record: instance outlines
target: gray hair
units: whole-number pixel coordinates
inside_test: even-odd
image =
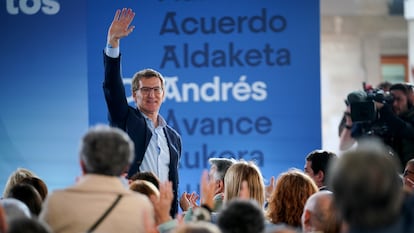
[[[339,209],[344,219],[353,227],[357,227],[367,229],[377,228],[389,224],[397,218],[402,207],[403,195],[402,182],[398,173],[400,171],[399,164],[395,157],[389,154],[389,150],[381,142],[374,140],[362,141],[356,149],[343,154],[330,169],[332,175],[329,182],[333,191],[335,204]]]
[[[104,125],[97,125],[97,126],[90,128],[83,138],[80,149],[80,158],[82,162],[83,160],[85,173],[89,173],[113,176],[118,176],[122,174],[132,161],[134,154],[134,145],[132,141],[126,133],[120,129]]]
[[[235,163],[236,161],[237,160],[226,158],[210,158],[209,161],[210,165],[212,165],[216,166],[217,169],[214,176],[216,177],[213,177],[217,180],[224,180],[224,177],[229,167]]]

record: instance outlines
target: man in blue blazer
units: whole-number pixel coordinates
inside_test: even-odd
[[[133,30],[135,26],[129,26],[136,14],[130,9],[125,8],[116,12],[114,19],[108,31],[107,40],[107,44],[104,55],[105,77],[103,85],[104,92],[109,114],[109,121],[111,125],[122,129],[129,134],[135,145],[135,157],[133,162],[128,171],[128,178],[139,171],[151,171],[158,177],[161,182],[168,180],[173,183],[174,197],[171,210],[171,215],[174,216],[178,211],[178,164],[181,154],[182,148],[180,135],[166,123],[163,117],[158,113],[165,95],[164,90],[164,80],[161,74],[155,70],[149,69],[142,70],[136,73],[132,80],[132,94],[136,107],[129,106],[127,101],[121,75],[119,42],[121,38],[128,36]]]

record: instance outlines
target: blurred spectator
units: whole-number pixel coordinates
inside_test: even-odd
[[[177,227],[173,232],[176,233],[221,233],[220,229],[214,224],[209,222],[203,221],[198,221],[196,222],[191,222],[183,224]]]
[[[399,164],[395,157],[389,155],[386,149],[380,141],[367,139],[362,141],[357,149],[344,153],[331,168],[331,176],[330,183],[334,196],[334,202],[349,227],[349,233],[360,232],[391,232],[395,233],[410,232],[414,232],[413,218],[414,205],[404,209],[404,195],[402,187],[402,183],[398,173],[400,169]]]
[[[37,217],[39,214],[41,210],[42,206],[42,200],[40,195],[34,187],[28,184],[22,183],[15,185],[11,188],[7,197],[8,198],[14,198],[23,202],[29,209],[32,215]]]
[[[131,183],[136,180],[143,180],[151,182],[158,190],[159,188],[160,182],[158,178],[154,173],[150,171],[145,171],[147,172],[138,172],[134,174],[134,175],[129,178],[129,183]]]
[[[3,207],[6,218],[6,222],[8,223],[12,220],[16,218],[31,218],[31,213],[28,207],[22,201],[12,198],[5,198],[0,200],[0,205]]]
[[[146,196],[129,190],[122,181],[121,176],[123,172],[130,164],[134,155],[134,148],[133,143],[127,134],[119,129],[103,125],[99,125],[89,129],[82,139],[79,156],[81,168],[84,174],[75,185],[62,190],[57,190],[48,196],[44,204],[39,218],[47,223],[55,233],[83,232],[95,231],[100,232],[139,232],[144,233],[144,215],[153,216],[153,208],[151,203]]]
[[[12,187],[16,184],[20,183],[24,178],[36,177],[35,173],[27,169],[23,168],[18,168],[12,173],[10,175],[6,183],[5,188],[3,192],[3,197],[9,196],[8,195],[8,194],[11,188]]]
[[[38,177],[27,177],[23,179],[22,179],[20,183],[24,183],[32,185],[38,192],[40,195],[43,202],[46,198],[48,194],[48,188],[44,181]]]
[[[382,82],[377,85],[377,89],[380,89],[384,91],[384,92],[388,92],[389,91],[391,86],[392,86],[392,83],[388,82],[389,81],[386,81]]]
[[[51,229],[46,224],[41,222],[35,218],[17,218],[19,219],[15,219],[10,222],[9,227],[8,233],[52,233]]]
[[[129,185],[129,189],[143,194],[149,197],[152,195],[154,195],[159,198],[160,194],[158,189],[156,188],[154,184],[148,181],[144,180],[135,180]]]
[[[262,208],[258,205],[256,201],[251,200],[247,200],[233,199],[226,204],[222,211],[218,214],[217,224],[223,233],[263,233],[265,230],[265,219]]]

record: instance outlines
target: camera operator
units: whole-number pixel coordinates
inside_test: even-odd
[[[375,136],[381,138],[384,143],[391,147],[392,151],[397,155],[401,163],[401,167],[404,167],[407,161],[414,158],[414,109],[412,104],[409,100],[409,92],[408,88],[405,84],[400,83],[394,84],[390,87],[390,93],[392,97],[392,101],[381,101],[383,102],[374,101],[377,117],[377,119],[369,124],[369,128],[367,131],[367,122],[353,122],[353,118],[351,116],[351,105],[348,105],[345,113],[346,123],[345,127],[340,136],[340,150],[348,150],[359,138],[370,136]]]

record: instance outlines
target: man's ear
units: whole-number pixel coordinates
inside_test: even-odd
[[[325,176],[324,172],[321,170],[314,176],[317,177],[318,181],[321,181],[319,182],[323,183]]]
[[[80,160],[80,164],[82,173],[84,176],[86,173],[86,167],[83,161],[84,160]]]
[[[303,213],[302,218],[302,224],[303,232],[310,232],[312,230],[311,219],[311,212],[309,210],[305,210]]]
[[[132,95],[134,102],[136,102],[137,92],[138,91],[132,91]]]
[[[217,183],[216,187],[217,185],[217,189],[221,190],[221,192],[224,192],[224,181],[222,180],[218,180]]]

